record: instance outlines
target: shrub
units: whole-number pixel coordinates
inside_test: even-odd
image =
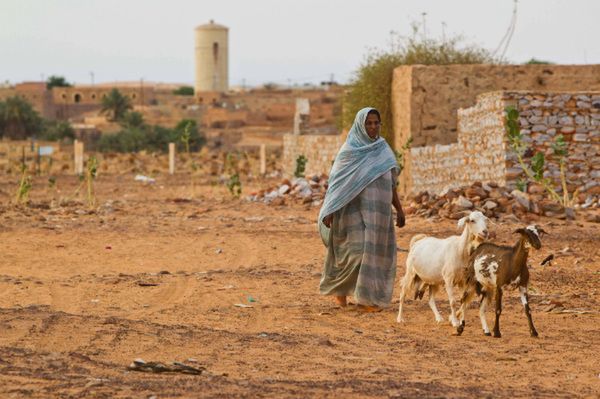
[[[196,121],[184,119],[179,122],[176,127],[171,129],[156,125],[143,125],[135,127],[127,127],[115,134],[103,134],[98,142],[98,149],[102,152],[135,152],[143,150],[154,152],[166,152],[168,149],[168,143],[172,142],[176,143],[179,151],[185,151],[185,145],[182,140],[187,125],[188,127],[188,142],[190,151],[199,151],[207,140],[199,132]]]
[[[193,96],[194,94],[194,88],[190,86],[182,86],[177,89],[173,91],[173,94],[178,95],[189,96]]]
[[[45,128],[40,137],[41,140],[54,141],[61,141],[66,140],[70,141],[74,140],[75,136],[75,132],[73,128],[69,122],[65,121],[47,121],[45,124]]]
[[[50,90],[54,87],[70,87],[73,85],[72,84],[66,81],[65,77],[61,76],[54,75],[50,75],[46,81],[46,87],[49,91]]]
[[[19,96],[15,96],[4,99],[6,101],[0,101],[0,137],[4,136],[13,139],[25,139],[32,136],[35,136],[41,132],[43,127],[43,120],[28,101]]]
[[[300,178],[304,177],[305,175],[305,170],[306,164],[309,160],[302,154],[296,158],[296,166],[294,174],[295,177]]]
[[[382,136],[393,146],[393,131],[391,103],[391,88],[393,71],[397,66],[418,64],[429,65],[470,64],[493,63],[494,59],[490,52],[474,45],[460,46],[462,40],[460,36],[438,39],[421,37],[418,33],[418,25],[413,25],[413,35],[409,37],[394,35],[390,50],[371,49],[362,64],[355,73],[344,101],[342,120],[342,126],[348,128],[352,125],[357,111],[366,106],[376,107],[381,114],[383,127]]]

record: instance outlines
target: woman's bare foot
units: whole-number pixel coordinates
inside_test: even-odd
[[[345,296],[335,296],[334,298],[336,303],[340,306],[342,307],[346,307],[347,305],[347,297]]]
[[[383,308],[376,306],[371,306],[358,304],[357,307],[359,311],[367,313],[375,313],[380,312],[384,309]]]

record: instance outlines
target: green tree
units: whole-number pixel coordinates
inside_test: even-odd
[[[133,108],[130,99],[122,94],[118,89],[114,88],[108,93],[108,95],[102,98],[102,105],[101,114],[108,115],[108,119],[112,121],[120,121],[124,117],[127,112]]]
[[[8,97],[4,102],[0,102],[0,137],[7,137],[13,139],[25,139],[29,137],[37,135],[42,129],[43,124],[43,120],[33,108],[30,103],[20,96]]]
[[[69,140],[72,141],[75,137],[75,131],[71,125],[68,121],[47,121],[45,124],[43,133],[40,135],[40,139],[44,140],[53,141]]]
[[[458,36],[440,39],[432,38],[426,38],[418,34],[419,29],[418,25],[413,25],[413,33],[411,37],[393,36],[390,50],[371,49],[362,64],[355,73],[344,99],[342,122],[344,127],[348,128],[352,125],[357,111],[366,106],[372,106],[378,109],[381,115],[383,124],[382,135],[393,146],[393,134],[391,100],[391,88],[394,69],[399,66],[419,64],[427,65],[470,64],[492,63],[496,62],[490,52],[486,50],[473,45],[461,46],[462,38]]]
[[[66,80],[64,76],[50,75],[46,81],[46,88],[49,90],[53,88],[54,87],[70,87],[73,85],[66,81]]]
[[[130,111],[125,113],[123,117],[120,121],[121,126],[128,128],[142,128],[146,125],[142,113],[134,111]]]
[[[191,151],[198,151],[205,144],[206,139],[199,131],[195,120],[184,119],[179,122],[175,128],[168,128],[156,125],[127,126],[123,125],[123,130],[115,134],[106,134],[102,135],[98,143],[98,149],[102,152],[136,152],[141,150],[145,150],[153,152],[166,152],[168,148],[168,143],[173,142],[177,144],[179,151],[184,151],[184,145],[182,139],[188,125],[189,140],[188,141]]]
[[[182,86],[172,92],[176,95],[193,96],[194,94],[194,88],[190,86]]]

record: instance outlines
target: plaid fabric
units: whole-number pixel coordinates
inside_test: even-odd
[[[391,202],[395,176],[394,171],[388,171],[367,186],[362,192],[343,208],[335,212],[328,240],[328,249],[320,286],[320,293],[324,295],[353,296],[359,304],[384,307],[390,304],[396,271],[396,244]]]

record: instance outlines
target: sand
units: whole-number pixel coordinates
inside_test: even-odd
[[[365,314],[336,307],[331,299],[317,294],[325,248],[315,232],[316,209],[297,204],[275,207],[232,199],[222,185],[198,184],[193,199],[187,177],[159,177],[153,186],[134,182],[133,175],[101,176],[96,183],[98,209],[91,213],[78,199],[63,207],[47,209],[51,197],[70,196],[78,181],[65,175],[58,179],[59,194],[47,188],[45,177],[36,178],[29,208],[7,205],[15,189],[15,177],[0,176],[0,397],[140,397],[451,397],[600,397],[600,238],[598,225],[545,219],[540,222],[551,235],[544,239],[542,250],[530,254],[533,319],[541,337],[531,338],[517,292],[505,292],[501,339],[483,336],[474,304],[469,310],[466,331],[458,338],[448,323],[436,324],[425,300],[406,302],[404,324],[396,323],[398,283],[403,272],[406,254],[400,251],[393,305],[379,314]],[[423,233],[445,236],[456,232],[455,222],[408,217],[406,228],[397,230],[399,247],[406,248],[412,234]],[[127,366],[136,358],[168,364],[175,361],[207,369],[200,375],[128,371]],[[520,224],[505,222],[493,226],[498,242],[511,243],[516,239],[511,233]],[[558,258],[548,267],[538,265],[551,252]],[[448,304],[441,294],[437,305],[447,318]]]

